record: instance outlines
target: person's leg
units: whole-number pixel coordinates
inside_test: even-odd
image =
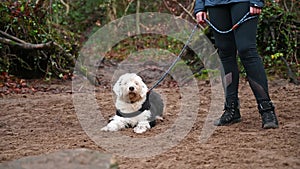
[[[278,123],[274,111],[274,107],[270,99],[268,91],[268,86],[267,77],[264,69],[262,60],[257,51],[256,44],[256,38],[258,18],[257,18],[246,21],[242,24],[239,28],[234,31],[235,39],[237,45],[238,54],[244,67],[246,71],[250,86],[255,96],[261,114],[264,116],[265,112],[274,112],[266,114],[272,116],[263,118],[263,128],[274,128],[278,127]],[[231,10],[233,23],[238,22],[248,11],[249,13],[250,6],[249,2],[244,2],[240,3],[236,3],[231,6]]]
[[[245,68],[249,82],[258,103],[262,101],[267,101],[265,100],[271,101],[268,92],[268,87],[266,74],[264,69],[262,60],[257,51],[256,44],[256,38],[258,18],[257,18],[246,21],[242,24],[239,28],[234,31],[235,39],[237,46],[238,54],[240,58],[242,63]],[[244,2],[242,3],[237,3],[233,5],[231,9],[232,13],[232,19],[234,23],[238,22],[249,10],[250,7],[248,2]]]
[[[225,93],[226,103],[225,101],[224,112],[220,119],[216,120],[214,124],[220,126],[223,125],[228,125],[237,122],[241,120],[239,109],[238,92],[239,74],[237,62],[236,57],[237,52],[236,47],[235,40],[233,32],[226,34],[221,34],[213,30],[213,34],[215,38],[215,44],[218,50],[218,53],[223,66],[222,73],[222,80]],[[210,7],[208,8],[209,16],[211,22],[216,27],[221,30],[227,30],[232,27],[232,23],[230,9],[228,5],[221,5],[223,6]]]
[[[234,34],[233,32],[226,34],[221,34],[213,30],[213,34],[215,39],[215,44],[217,48],[220,59],[222,63],[223,69],[222,71],[223,77],[222,76],[224,89],[225,91],[226,101],[234,100],[238,100],[238,91],[239,73],[236,58],[237,51],[235,41]],[[208,8],[209,16],[211,22],[216,27],[221,30],[229,30],[232,26],[232,22],[231,18],[230,9],[227,4],[222,6],[210,7]]]

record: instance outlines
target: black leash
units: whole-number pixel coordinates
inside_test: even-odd
[[[234,25],[233,25],[231,29],[224,31],[222,31],[216,28],[210,21],[205,18],[204,20],[216,31],[219,33],[224,34],[228,33],[234,30],[240,26],[238,25],[240,25],[245,22],[251,19],[253,19],[259,16],[255,15],[251,16],[249,11],[248,13],[247,13]]]
[[[179,60],[180,59],[181,59],[183,53],[187,47],[190,42],[193,35],[198,26],[198,24],[196,24],[193,29],[188,39],[181,50],[181,51],[177,57],[170,66],[166,72],[165,70],[165,72],[160,78],[148,91],[148,93],[149,93],[160,84],[169,73],[171,70]]]

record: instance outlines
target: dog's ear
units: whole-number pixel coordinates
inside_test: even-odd
[[[147,86],[143,81],[141,77],[139,77],[140,79],[142,90],[142,97],[146,96],[146,95],[148,91],[148,87]]]
[[[113,88],[114,93],[118,96],[121,96],[121,88],[122,82],[122,78],[121,76],[115,84]]]

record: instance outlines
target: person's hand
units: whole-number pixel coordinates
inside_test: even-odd
[[[250,10],[250,14],[253,15],[257,15],[261,14],[261,8],[257,7],[252,7],[251,5]]]
[[[199,11],[196,15],[196,18],[198,23],[201,24],[205,23],[205,20],[203,20],[207,18],[207,13],[205,12],[200,11],[200,13]]]

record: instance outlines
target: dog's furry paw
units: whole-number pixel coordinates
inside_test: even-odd
[[[105,132],[112,131],[118,131],[118,128],[116,127],[110,126],[108,125],[106,126],[102,128],[101,127],[101,131],[107,131]]]
[[[140,134],[145,132],[152,127],[150,126],[149,122],[141,122],[139,123],[138,124],[134,129],[134,132]]]
[[[135,127],[134,130],[134,132],[139,134],[143,133],[147,131],[147,128],[143,127]]]

